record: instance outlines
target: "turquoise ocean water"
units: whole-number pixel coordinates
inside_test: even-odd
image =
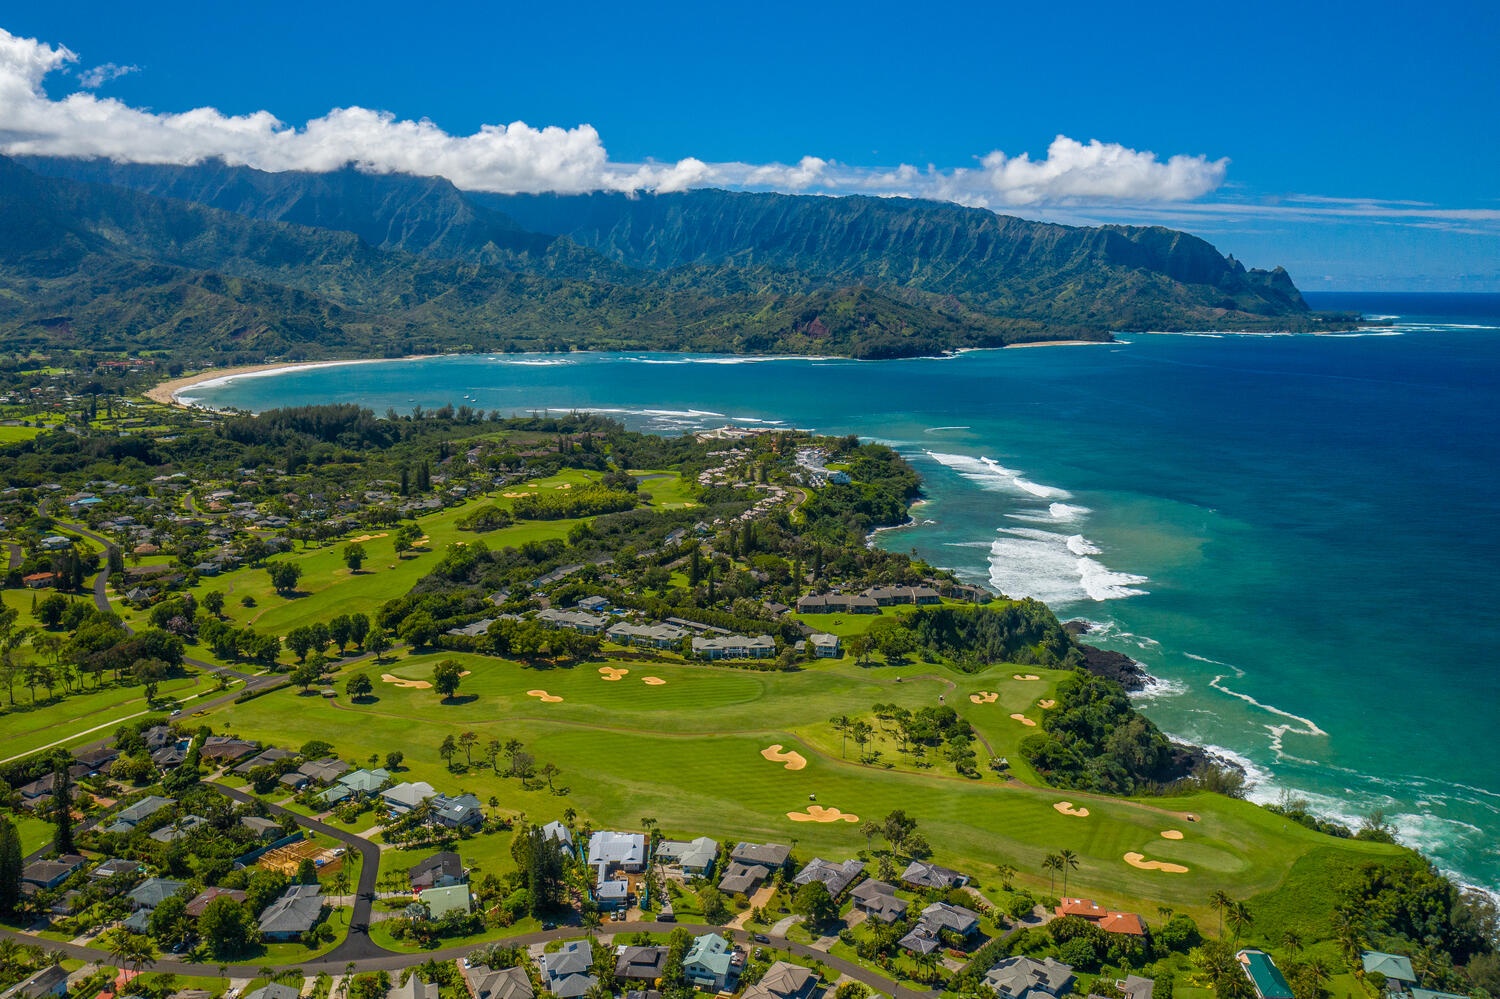
[[[927,498],[910,527],[880,533],[879,544],[909,550],[1006,593],[1044,598],[1063,619],[1083,617],[1101,626],[1092,641],[1133,655],[1157,678],[1140,705],[1166,731],[1240,761],[1256,781],[1251,797],[1269,802],[1290,791],[1352,824],[1379,807],[1404,839],[1471,884],[1500,889],[1500,614],[1500,296],[1328,296],[1312,304],[1392,317],[1392,327],[1369,334],[1325,337],[1124,335],[1113,345],[970,352],[952,358],[882,362],[645,354],[483,355],[339,366],[236,379],[191,391],[201,404],[256,409],[315,401],[357,401],[380,411],[465,403],[507,414],[581,407],[613,413],[633,427],[672,432],[736,423],[859,433],[897,446],[925,475]]]

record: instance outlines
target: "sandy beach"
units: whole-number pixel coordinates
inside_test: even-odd
[[[1059,346],[1106,345],[1110,341],[1074,340],[1060,340],[1056,341],[1042,341],[1008,344],[1002,349],[1010,349]]]
[[[388,358],[371,358],[300,362],[282,362],[209,369],[160,383],[145,392],[146,397],[161,404],[182,406],[177,397],[193,387],[208,382],[239,376],[318,368],[323,367],[370,363],[398,359]],[[417,360],[436,355],[415,355],[398,360]]]

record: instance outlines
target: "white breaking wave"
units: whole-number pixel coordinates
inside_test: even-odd
[[[504,365],[538,367],[570,366],[579,363],[575,360],[566,358],[520,358],[505,357],[490,359],[496,363]]]
[[[1024,478],[1020,471],[1008,468],[989,458],[934,452],[924,451],[930,458],[956,471],[964,477],[986,489],[1019,495],[1028,494],[1040,499],[1063,500],[1071,498],[1071,494],[1063,489],[1036,483]]]
[[[1071,522],[1079,520],[1091,512],[1089,508],[1077,505],[1073,505],[1057,502],[1049,504],[1048,513],[1053,519],[1065,522]]]
[[[1131,698],[1135,700],[1147,701],[1162,698],[1179,696],[1188,692],[1189,686],[1182,681],[1161,678],[1147,672],[1145,676],[1143,689],[1132,693]]]
[[[1210,686],[1224,694],[1241,700],[1270,714],[1288,720],[1286,724],[1269,724],[1264,726],[1270,734],[1270,747],[1280,759],[1283,755],[1283,740],[1287,733],[1315,737],[1327,737],[1328,733],[1323,730],[1314,722],[1309,719],[1259,701],[1250,695],[1235,691],[1223,685],[1225,675],[1221,674],[1214,677],[1210,682]],[[1240,677],[1244,676],[1243,671],[1237,671]]]
[[[1066,541],[1067,548],[1075,555],[1083,557],[1102,554],[1102,550],[1080,534],[1069,536]]]
[[[1031,528],[1003,528],[990,548],[990,580],[1001,592],[1013,597],[1031,597],[1053,605],[1074,603],[1085,599],[1099,601],[1142,595],[1148,592],[1135,587],[1148,581],[1146,576],[1114,571],[1087,555],[1101,552],[1081,536],[1070,536]]]

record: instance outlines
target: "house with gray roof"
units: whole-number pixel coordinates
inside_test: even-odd
[[[660,980],[670,948],[663,946],[638,946],[620,945],[616,949],[615,977],[631,983],[649,983],[653,986]]]
[[[289,886],[282,895],[265,908],[260,916],[258,927],[262,935],[268,940],[279,941],[293,940],[312,929],[321,918],[323,903],[320,885],[299,885]]]
[[[156,795],[147,795],[146,797],[118,811],[113,817],[113,822],[102,830],[108,833],[129,834],[141,823],[173,803],[172,799]]]
[[[245,815],[240,820],[241,825],[263,839],[275,839],[280,837],[282,833],[282,828],[280,824],[272,819],[253,815]]]
[[[175,895],[186,886],[186,882],[151,877],[125,894],[134,909],[154,910],[162,901]]]
[[[1366,951],[1361,954],[1362,967],[1366,974],[1378,973],[1385,976],[1387,991],[1406,992],[1419,983],[1409,958],[1405,956],[1373,951]]]
[[[481,802],[475,795],[466,793],[453,798],[440,794],[432,799],[433,821],[445,828],[478,830],[483,824],[484,818]]]
[[[830,895],[836,899],[865,872],[863,864],[856,860],[849,860],[837,865],[819,858],[814,858],[792,879],[795,885],[802,886],[818,880],[826,886]]]
[[[921,861],[912,861],[901,875],[901,881],[910,888],[918,890],[927,889],[947,890],[967,885],[968,877],[950,869]]]
[[[593,957],[591,943],[587,939],[566,942],[559,951],[543,955],[538,963],[543,986],[560,999],[578,999],[597,984],[597,978],[591,972]]]
[[[549,840],[554,840],[570,848],[573,844],[572,833],[561,821],[554,820],[543,826],[543,838]]]
[[[841,653],[841,641],[838,635],[824,633],[814,633],[806,640],[811,644],[816,658],[838,658]]]
[[[117,858],[113,858],[105,861],[90,872],[89,877],[94,880],[102,880],[125,874],[133,875],[142,869],[140,861]]]
[[[333,783],[351,770],[350,765],[334,757],[327,757],[305,763],[297,771],[312,782],[324,785]]]
[[[380,793],[381,800],[393,812],[398,815],[404,814],[416,808],[424,802],[437,796],[436,790],[428,783],[420,782],[407,782],[388,788]]]
[[[48,996],[66,997],[68,993],[69,972],[60,965],[55,964],[35,972],[25,979],[0,994],[0,999],[41,999]]]
[[[492,969],[486,966],[473,966],[465,968],[461,966],[470,994],[476,999],[534,999],[534,991],[530,977],[525,968],[515,967],[504,969]]]
[[[356,770],[339,778],[337,786],[345,787],[355,796],[368,797],[376,794],[392,780],[391,774],[383,768]]]
[[[186,836],[196,829],[209,824],[207,820],[199,816],[193,815],[187,815],[151,833],[150,838],[156,842],[165,843],[174,842]]]
[[[749,865],[762,865],[773,871],[786,865],[790,858],[791,849],[787,845],[771,843],[759,844],[740,842],[731,851],[730,858],[733,862]]]
[[[680,841],[666,840],[660,843],[656,850],[656,857],[663,862],[677,865],[687,875],[707,877],[712,870],[717,859],[718,843],[710,837],[699,837],[690,841]]]
[[[646,843],[644,834],[600,830],[592,835],[589,842],[587,862],[592,868],[619,868],[634,873],[644,870],[646,859]]]
[[[407,976],[405,983],[401,984],[393,984],[386,993],[386,999],[439,999],[440,987],[438,983],[423,983],[414,971]]]
[[[594,635],[604,631],[610,625],[610,619],[605,616],[579,611],[560,610],[555,608],[548,608],[538,612],[536,617],[544,626],[574,631],[586,635]]]
[[[299,999],[300,990],[292,986],[275,983],[271,983],[246,994],[243,999]]]
[[[627,622],[618,622],[610,627],[606,633],[609,640],[621,645],[652,648],[664,650],[678,648],[688,633],[685,629],[669,624],[658,624],[638,625]]]
[[[466,878],[460,857],[456,852],[445,851],[431,855],[410,868],[408,874],[412,888],[419,891],[427,888],[447,886],[464,882]]]
[[[733,894],[751,895],[772,873],[767,867],[758,864],[750,865],[732,861],[726,867],[718,886],[721,891]]]
[[[693,654],[709,660],[730,659],[761,659],[773,657],[776,653],[775,639],[765,635],[749,636],[731,634],[726,636],[692,637],[691,644]]]
[[[22,881],[44,889],[55,887],[83,868],[87,862],[83,856],[74,854],[64,854],[53,860],[40,860],[27,865],[20,874]]]
[[[966,939],[978,932],[979,922],[978,914],[964,907],[938,902],[924,908],[912,930],[898,942],[899,946],[919,954],[930,954],[942,946],[942,933],[951,933]]]
[[[907,900],[897,897],[895,886],[883,881],[873,880],[866,880],[857,885],[850,893],[855,908],[866,913],[869,917],[888,924],[893,923],[905,917],[909,904]]]
[[[248,776],[251,771],[262,766],[270,766],[298,755],[288,750],[277,747],[271,747],[258,754],[237,764],[230,772],[242,776]]]
[[[1040,961],[1027,957],[1009,957],[999,961],[984,975],[984,983],[1003,999],[1043,999],[1063,996],[1071,990],[1076,980],[1071,967],[1048,957]]]
[[[760,981],[746,990],[741,999],[810,999],[816,990],[819,979],[817,974],[808,969],[782,961],[777,961],[766,970]]]

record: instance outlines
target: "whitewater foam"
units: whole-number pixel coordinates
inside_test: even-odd
[[[1071,498],[1071,493],[1063,489],[1042,484],[1026,479],[1021,471],[1009,468],[990,458],[937,452],[926,450],[925,454],[932,459],[956,471],[965,478],[986,489],[1051,500],[1065,500]]]
[[[990,579],[999,591],[1013,597],[1032,597],[1050,604],[1069,604],[1085,600],[1102,601],[1143,595],[1148,592],[1138,588],[1148,577],[1113,570],[1088,555],[1102,553],[1081,535],[1068,535],[1032,528],[1001,528],[990,549]]]

